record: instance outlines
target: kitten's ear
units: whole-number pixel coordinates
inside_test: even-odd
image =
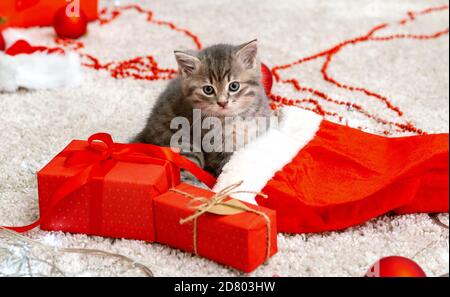
[[[251,68],[255,67],[257,55],[257,39],[256,39],[241,45],[237,47],[236,53],[236,57],[240,59],[243,64],[250,68]]]
[[[174,53],[179,67],[180,73],[184,75],[189,75],[191,74],[199,68],[200,64],[200,60],[195,56],[191,54],[184,52],[179,51],[175,51]]]

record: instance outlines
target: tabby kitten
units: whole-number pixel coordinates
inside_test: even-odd
[[[257,117],[269,118],[271,114],[268,99],[264,91],[261,80],[260,64],[257,58],[257,40],[238,46],[222,44],[211,46],[199,52],[188,52],[176,51],[175,55],[179,68],[179,76],[171,81],[168,86],[158,99],[148,119],[146,127],[135,137],[134,142],[150,143],[162,146],[169,146],[173,135],[177,132],[171,128],[171,121],[176,117],[188,118],[191,128],[193,124],[193,109],[201,110],[201,118],[216,117],[221,121],[237,119],[251,119]],[[217,177],[233,153],[222,149],[211,152],[207,152],[201,147],[201,143],[191,142],[178,145],[182,154],[194,161],[200,166]],[[235,137],[235,131],[227,132],[223,131],[212,131],[221,135],[223,145],[228,137]],[[212,130],[202,129],[202,136]]]

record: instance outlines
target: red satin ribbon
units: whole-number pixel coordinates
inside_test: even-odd
[[[65,181],[57,190],[53,195],[45,211],[37,221],[29,225],[20,227],[3,227],[21,233],[34,229],[38,226],[50,216],[61,201],[81,187],[85,185],[95,176],[103,176],[112,169],[118,161],[147,164],[152,164],[163,161],[168,161],[183,169],[187,170],[209,187],[212,188],[217,181],[214,177],[200,168],[193,162],[172,151],[172,149],[146,144],[134,144],[118,145],[113,142],[111,135],[104,133],[97,133],[88,138],[89,150],[71,151],[65,151],[60,156],[66,156],[65,166],[78,166],[83,168],[79,173]]]

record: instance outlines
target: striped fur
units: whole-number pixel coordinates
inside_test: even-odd
[[[225,118],[250,120],[255,117],[270,117],[270,112],[268,100],[261,83],[260,65],[257,59],[257,48],[256,40],[239,46],[222,44],[211,46],[199,52],[175,52],[179,68],[179,76],[170,82],[166,89],[160,96],[149,117],[145,128],[135,137],[134,142],[150,143],[163,146],[169,146],[171,138],[176,131],[170,129],[170,123],[174,117],[183,117],[187,118],[192,127],[193,121],[193,109],[200,109],[202,118],[215,117],[224,122]],[[231,156],[233,152],[190,152],[188,148],[201,147],[201,143],[195,143],[191,143],[181,146],[182,153],[196,162],[214,175],[218,176]],[[241,88],[236,92],[230,92],[229,87],[230,82],[239,82]],[[209,96],[204,93],[203,88],[206,84],[214,87],[215,93]],[[235,137],[234,131],[226,133],[222,130],[222,140],[224,144],[227,137]],[[220,102],[227,102],[225,108],[219,105]],[[203,130],[202,135],[206,134],[209,130]]]

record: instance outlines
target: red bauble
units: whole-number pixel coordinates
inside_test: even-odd
[[[263,82],[263,86],[267,95],[269,95],[271,92],[272,87],[273,83],[273,78],[271,70],[264,64],[261,64],[262,78]]]
[[[57,34],[61,38],[65,38],[76,39],[86,34],[87,30],[88,19],[83,11],[80,11],[79,14],[68,11],[67,6],[61,8],[55,13],[54,20],[54,28]]]
[[[389,256],[381,259],[374,264],[369,270],[366,274],[367,277],[426,277],[425,273],[419,265],[413,261],[407,258],[399,256]]]
[[[4,51],[5,50],[6,44],[1,31],[0,32],[0,51]]]

